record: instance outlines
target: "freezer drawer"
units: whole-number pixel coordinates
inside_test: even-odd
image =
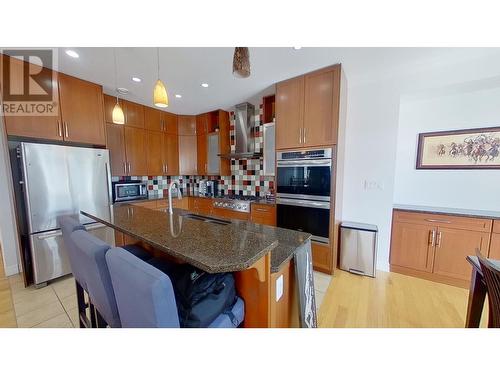
[[[340,238],[340,269],[362,275],[375,277],[376,252],[377,242],[377,226],[358,223],[342,223],[340,230],[341,231]]]
[[[30,236],[30,240],[34,271],[34,280],[35,284],[41,284],[53,279],[72,273],[65,247],[61,230],[56,230],[35,234]],[[90,233],[114,247],[114,230],[102,224],[89,224],[85,227]]]

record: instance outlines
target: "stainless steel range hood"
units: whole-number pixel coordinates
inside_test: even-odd
[[[242,103],[235,106],[235,153],[225,154],[218,155],[224,158],[233,158],[237,159],[246,158],[257,158],[262,157],[262,153],[255,152],[255,143],[254,130],[255,122],[254,118],[255,114],[255,109],[253,105],[249,103]]]

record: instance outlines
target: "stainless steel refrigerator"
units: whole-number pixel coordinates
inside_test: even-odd
[[[18,205],[25,212],[20,216],[23,222],[20,226],[21,236],[25,238],[26,255],[31,258],[23,263],[31,267],[33,282],[38,286],[43,285],[48,281],[67,274],[71,272],[57,218],[63,215],[76,215],[90,232],[109,243],[114,245],[114,235],[113,230],[80,214],[80,210],[85,209],[98,213],[103,210],[109,211],[111,200],[111,181],[108,150],[79,147],[21,142],[15,147],[17,166],[13,166],[14,181],[16,181],[16,174],[14,170],[18,170],[18,182],[16,198]]]

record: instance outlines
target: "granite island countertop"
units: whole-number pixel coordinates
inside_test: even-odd
[[[105,207],[100,207],[93,212],[89,210],[81,210],[82,214],[124,233],[137,238],[170,255],[193,265],[209,273],[241,271],[249,267],[266,254],[271,251],[271,271],[276,272],[291,258],[298,247],[310,238],[311,234],[280,228],[267,226],[239,220],[217,219],[226,221],[227,225],[223,225],[213,222],[205,222],[186,217],[191,212],[175,208],[172,216],[166,212],[148,209],[143,207],[121,203]]]

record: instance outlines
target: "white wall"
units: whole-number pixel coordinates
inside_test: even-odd
[[[356,81],[349,78],[346,136],[342,219],[348,221],[359,221],[377,225],[379,230],[377,269],[388,270],[391,223],[391,216],[395,193],[394,188],[395,177],[401,173],[414,174],[414,144],[406,150],[403,146],[398,149],[400,153],[406,152],[405,157],[411,159],[411,167],[407,165],[396,171],[397,146],[401,99],[406,100],[428,97],[429,93],[445,95],[458,89],[471,92],[477,87],[500,87],[500,55],[497,50],[490,56],[475,59],[472,51],[470,59],[457,61],[452,64],[448,62],[436,61],[430,65],[409,67],[384,77],[369,77],[363,81]],[[470,116],[463,118],[460,123],[451,121],[455,127],[466,122],[468,127],[485,126],[489,123],[500,124],[491,111],[486,116],[485,105],[492,109],[496,102],[500,109],[500,99],[495,92],[483,92],[484,98],[488,97],[488,104],[479,101],[479,96],[473,107],[468,109]],[[413,193],[405,193],[405,202],[399,200],[402,194],[398,184],[397,203],[422,204],[423,200],[413,200]],[[455,119],[465,116],[465,108],[458,108],[458,101],[449,105],[448,112],[462,111],[462,116],[456,114]],[[457,205],[459,198],[445,201],[453,206]],[[484,201],[496,199],[491,193]],[[491,192],[493,187],[481,187]],[[435,197],[435,203],[444,197]],[[404,103],[403,111],[408,111]],[[477,117],[478,112],[485,116]],[[500,173],[488,171],[488,174]],[[365,180],[369,184],[365,188]],[[436,115],[435,121],[440,121]],[[475,205],[479,209],[484,207]]]
[[[19,272],[19,238],[17,232],[17,226],[15,218],[14,202],[12,188],[12,179],[10,171],[10,162],[8,158],[8,150],[3,122],[3,119],[0,115],[0,206],[0,242],[2,249],[5,272],[8,277]]]
[[[498,88],[478,89],[471,92],[469,88],[465,89],[460,88],[444,93],[437,92],[437,96],[433,93],[415,98],[403,99],[400,106],[399,130],[397,146],[396,178],[395,182],[394,199],[395,203],[424,205],[443,207],[494,210],[500,210],[499,188],[500,184],[500,172],[496,170],[415,170],[417,139],[418,133],[433,131],[449,130],[496,126],[500,126],[500,85]]]

